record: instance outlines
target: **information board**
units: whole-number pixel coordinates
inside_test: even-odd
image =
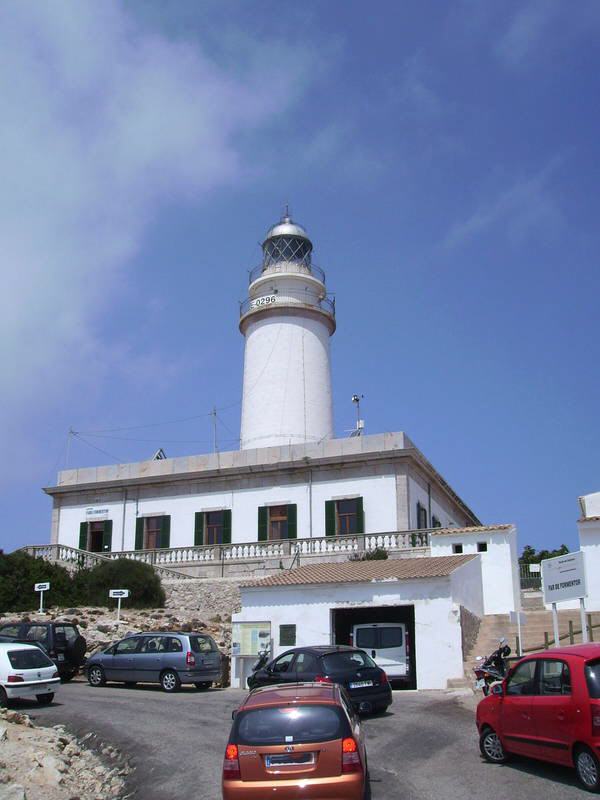
[[[542,586],[544,602],[548,604],[583,598],[587,595],[585,575],[584,554],[580,551],[542,561]]]
[[[271,636],[271,622],[233,622],[232,627],[232,655],[237,656],[257,656],[261,650],[270,648]]]

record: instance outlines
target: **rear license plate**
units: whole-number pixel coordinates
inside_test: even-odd
[[[310,765],[315,763],[315,754],[310,752],[302,752],[304,753],[288,754],[289,753],[267,755],[265,759],[266,767],[305,765]]]
[[[351,689],[367,687],[371,687],[373,686],[373,682],[372,680],[369,680],[365,681],[351,682],[349,685],[350,690]]]

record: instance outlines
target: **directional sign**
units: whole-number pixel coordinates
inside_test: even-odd
[[[44,582],[42,583],[38,583],[34,585],[34,591],[38,592],[42,592],[47,591],[50,589],[50,583],[48,582]]]
[[[581,598],[587,596],[583,552],[580,551],[542,561],[542,586],[544,598],[546,604]]]
[[[124,598],[129,597],[130,593],[129,589],[110,589],[109,592],[109,598]]]

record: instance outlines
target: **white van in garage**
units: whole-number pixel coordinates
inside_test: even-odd
[[[353,643],[355,647],[365,650],[386,673],[389,679],[406,679],[410,676],[409,653],[406,625],[401,623],[373,623],[371,624],[358,624],[353,626]]]

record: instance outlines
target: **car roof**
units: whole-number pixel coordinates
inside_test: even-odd
[[[353,652],[361,650],[361,648],[345,645],[320,645],[316,646],[309,646],[292,648],[285,652],[309,651],[321,656],[324,655],[341,652]]]
[[[11,642],[0,642],[0,652],[6,652],[11,651],[16,649],[20,650],[25,649],[39,650],[38,646],[15,641]]]
[[[254,708],[302,703],[335,705],[339,704],[339,689],[335,684],[309,682],[294,684],[283,684],[261,687],[253,690],[241,704],[240,710]]]
[[[147,631],[139,632],[128,635],[123,638],[132,638],[142,636],[158,636],[162,635],[167,636],[171,635],[192,636],[208,636],[209,638],[213,638],[210,634],[201,632],[169,630],[167,631]]]
[[[600,658],[600,643],[589,643],[587,644],[582,644],[568,645],[563,647],[553,648],[541,652],[530,654],[526,657],[531,658],[547,657],[550,658],[557,656],[574,656],[587,660],[596,658]]]

